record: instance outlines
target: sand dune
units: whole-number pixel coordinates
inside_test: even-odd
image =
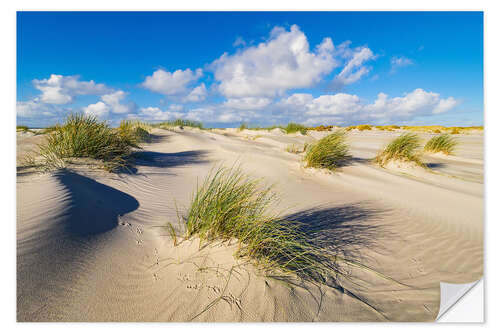
[[[456,156],[424,155],[423,160],[430,165],[430,170],[376,166],[369,161],[397,133],[373,131],[349,133],[352,162],[334,174],[328,172],[303,168],[299,156],[285,151],[286,145],[307,143],[324,133],[285,135],[278,132],[225,130],[207,131],[187,130],[154,130],[155,139],[138,154],[132,173],[112,174],[83,167],[48,173],[18,173],[17,184],[17,315],[19,321],[390,321],[432,321],[439,311],[439,282],[466,283],[479,279],[483,273],[483,134],[459,136],[460,145]],[[341,280],[341,285],[318,285],[293,280],[286,282],[263,276],[252,266],[233,259],[234,245],[214,244],[200,248],[194,238],[175,247],[165,228],[167,222],[173,223],[179,234],[184,230],[177,217],[177,209],[183,213],[197,184],[218,162],[228,166],[238,162],[246,173],[275,184],[282,199],[278,210],[321,231],[326,240],[342,248],[344,254],[374,270],[350,267],[350,277]],[[36,137],[18,139],[18,162],[25,150]]]

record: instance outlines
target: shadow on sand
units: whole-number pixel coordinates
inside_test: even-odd
[[[61,207],[60,213],[51,218],[47,218],[44,211],[40,211],[38,217],[40,225],[29,225],[37,231],[29,234],[24,238],[20,238],[21,233],[17,237],[17,321],[53,321],[57,313],[58,296],[61,289],[72,286],[80,277],[81,268],[89,263],[93,263],[91,254],[95,248],[95,244],[110,236],[106,231],[112,230],[118,225],[119,216],[135,210],[139,207],[138,201],[131,196],[125,193],[81,175],[65,170],[61,170],[53,175],[66,189],[68,193],[54,193],[48,192],[48,195],[59,195],[58,200]]]
[[[78,236],[90,236],[99,234],[117,227],[119,216],[136,210],[139,206],[138,201],[133,197],[123,192],[76,173],[65,170],[55,174],[55,177],[69,190],[70,198],[70,207],[67,213],[69,215],[64,219],[71,234]]]
[[[369,164],[373,163],[373,159],[369,158],[362,158],[350,156],[348,156],[348,157],[342,160],[337,162],[337,164],[336,168],[340,168],[350,166],[357,163],[360,164]]]
[[[349,262],[364,263],[370,256],[366,250],[382,250],[381,239],[388,237],[393,237],[392,233],[388,232],[381,222],[386,211],[378,208],[372,208],[368,202],[359,202],[354,204],[329,207],[319,206],[290,215],[285,218],[294,221],[300,221],[302,225],[302,231],[311,237],[311,242],[324,249],[325,253],[331,253],[342,257]],[[387,320],[387,316],[368,300],[358,294],[356,289],[362,286],[356,277],[351,274],[352,267],[346,270],[334,264],[337,270],[337,274],[323,282],[327,286],[337,289],[343,293],[365,304]],[[321,297],[317,299],[318,305],[318,314],[322,307]],[[308,290],[307,286],[301,284],[300,286]],[[386,281],[391,279],[387,276]]]
[[[163,142],[170,139],[168,138],[172,135],[170,134],[160,134],[162,135],[156,134],[152,134],[150,133],[146,142],[146,143],[150,144],[162,142]]]
[[[445,167],[445,163],[425,163],[425,166],[429,168],[434,170],[441,169]]]
[[[189,151],[185,151],[173,153],[164,153],[152,151],[139,151],[132,154],[133,166],[130,166],[125,169],[119,171],[125,173],[138,174],[138,169],[134,166],[143,166],[157,168],[169,168],[187,165],[203,163],[207,163],[209,161],[206,159],[207,151],[203,150],[191,150]]]
[[[355,259],[360,259],[361,251],[364,248],[371,248],[378,244],[378,239],[384,234],[382,227],[373,221],[383,212],[379,209],[370,208],[367,203],[359,203],[330,207],[319,206],[292,214],[285,217],[288,220],[301,222],[302,232],[311,237],[311,241],[327,251],[339,254],[346,258]]]

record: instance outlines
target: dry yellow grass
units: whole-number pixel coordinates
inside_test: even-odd
[[[364,125],[360,125],[356,126],[356,129],[360,130],[358,131],[371,130],[372,128],[372,126],[367,124],[362,124]]]
[[[415,132],[428,133],[434,133],[438,134],[442,133],[457,134],[466,134],[472,131],[481,131],[485,128],[482,126],[458,127],[447,127],[439,125],[419,126],[409,126],[387,125],[380,125],[374,126],[367,124],[361,125],[344,127],[346,131],[350,131],[354,129],[361,131],[375,129],[383,131],[393,131],[399,129]]]

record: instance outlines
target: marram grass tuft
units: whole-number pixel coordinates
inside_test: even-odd
[[[289,144],[285,149],[285,151],[293,154],[298,154],[302,153],[306,151],[309,144],[306,142],[301,146],[297,144]]]
[[[149,132],[151,131],[152,127],[146,123],[135,120],[122,120],[117,130],[118,134],[123,137],[132,142],[135,142],[135,145],[145,142],[151,142],[151,136]]]
[[[348,145],[346,142],[347,135],[345,131],[339,130],[322,138],[315,143],[308,146],[305,157],[306,167],[323,168],[333,170],[343,165],[349,158],[349,152]]]
[[[385,149],[378,154],[375,159],[378,164],[382,166],[386,165],[390,160],[396,160],[410,162],[414,162],[421,166],[424,166],[418,155],[417,151],[420,147],[419,138],[416,134],[412,133],[406,133],[401,135],[389,143],[385,148]]]
[[[299,132],[303,135],[306,135],[307,131],[308,128],[306,126],[296,123],[291,123],[293,122],[289,123],[288,123],[286,127],[283,127],[287,134],[292,134],[298,132]]]
[[[373,129],[372,128],[372,126],[368,124],[362,124],[364,125],[359,125],[355,127],[360,131],[369,130]]]
[[[311,242],[310,237],[302,230],[300,222],[286,220],[270,211],[278,201],[276,194],[272,191],[272,186],[263,185],[261,179],[253,179],[243,174],[240,168],[229,168],[221,167],[212,171],[194,193],[186,218],[187,238],[198,236],[201,242],[226,241],[237,241],[238,245],[235,256],[240,259],[246,259],[267,274],[274,276],[293,274],[302,278],[323,281],[327,275],[333,271],[337,272],[335,257],[322,250]]]
[[[47,134],[46,141],[39,145],[40,154],[44,160],[44,165],[49,168],[60,168],[65,166],[65,160],[69,158],[90,158],[102,161],[105,169],[111,171],[127,166],[127,158],[131,153],[133,148],[139,148],[139,144],[142,140],[133,126],[129,124],[124,125],[116,129],[109,127],[106,122],[101,122],[94,116],[90,116],[82,114],[73,114],[68,116],[64,124],[54,126],[51,131]]]
[[[202,123],[197,121],[193,121],[188,119],[174,119],[176,120],[172,120],[159,123],[152,124],[151,126],[169,130],[177,126],[181,128],[185,127],[189,127],[202,129],[204,128]]]
[[[17,125],[16,128],[16,132],[28,132],[30,130],[28,126],[21,125]]]
[[[437,152],[441,152],[448,155],[453,153],[458,143],[456,139],[449,134],[442,134],[432,138],[428,141],[424,147],[424,151],[435,153]]]

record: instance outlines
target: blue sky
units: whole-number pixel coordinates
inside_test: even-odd
[[[30,126],[45,126],[63,120],[69,112],[86,112],[115,124],[123,118],[157,121],[181,118],[198,120],[209,126],[220,127],[236,126],[243,122],[253,125],[285,124],[292,121],[313,125],[323,124],[346,125],[365,123],[380,124],[406,124],[483,125],[483,15],[479,12],[17,12],[17,121]]]

